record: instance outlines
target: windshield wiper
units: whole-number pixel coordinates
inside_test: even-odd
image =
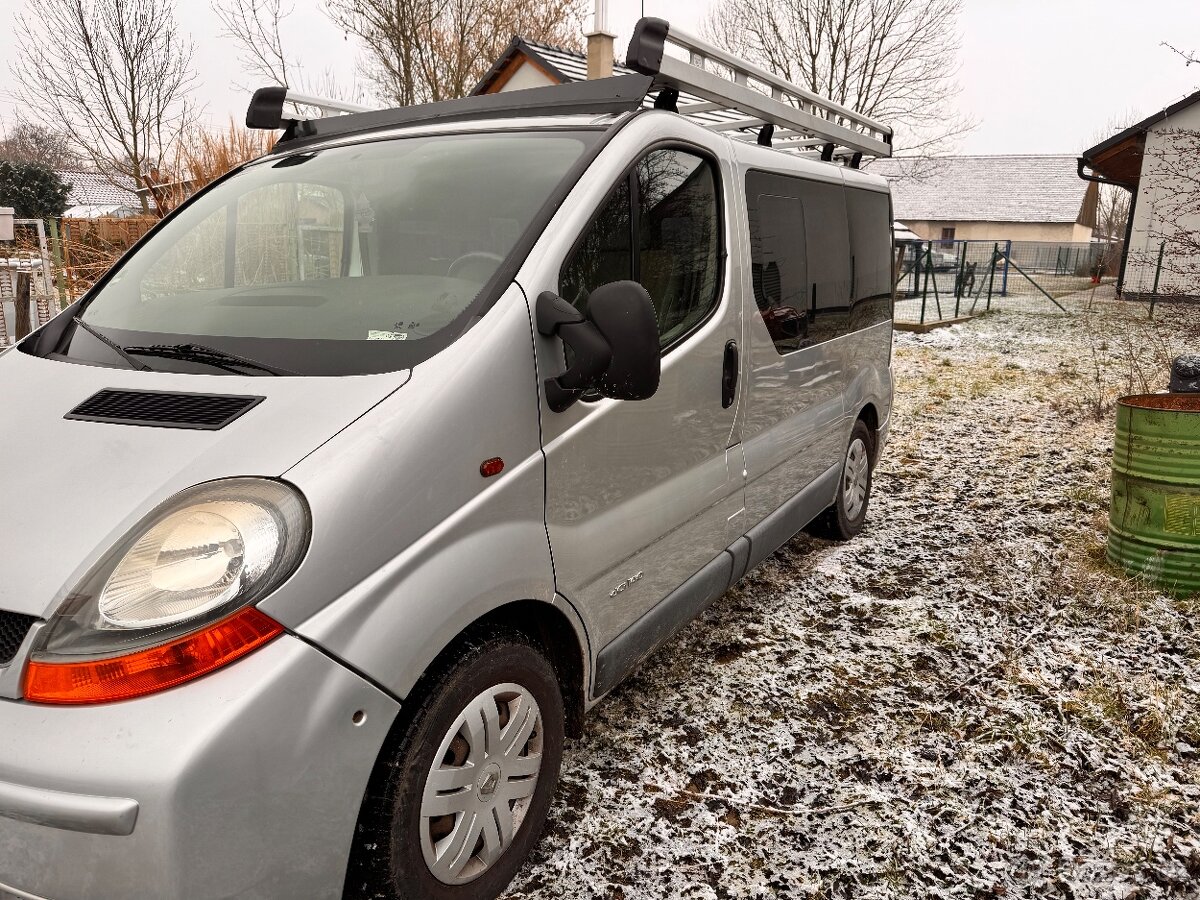
[[[241,369],[251,369],[275,376],[284,375],[298,375],[294,371],[266,364],[247,357],[204,345],[191,343],[143,346],[131,346],[123,348],[126,353],[195,362],[208,365],[238,374],[245,374]]]
[[[142,371],[154,371],[151,366],[133,358],[125,349],[82,320],[79,316],[73,316],[73,321],[77,326],[82,328],[90,335],[102,342],[116,353],[133,368]]]

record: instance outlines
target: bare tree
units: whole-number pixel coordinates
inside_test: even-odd
[[[19,118],[17,123],[9,128],[0,128],[0,160],[16,163],[39,163],[57,171],[76,170],[82,166],[83,160],[68,134],[45,125],[35,123]]]
[[[1166,47],[1166,48],[1182,58],[1185,62],[1185,66],[1189,66],[1192,64],[1196,64],[1200,65],[1200,58],[1197,57],[1194,51],[1184,51],[1175,47],[1171,43],[1165,42],[1160,42],[1160,46]]]
[[[1142,167],[1142,183],[1150,182],[1150,195],[1144,197],[1150,210],[1146,223],[1146,240],[1143,247],[1130,249],[1129,266],[1140,271],[1138,291],[1149,291],[1157,283],[1159,294],[1170,296],[1200,297],[1200,169],[1197,165],[1197,148],[1200,144],[1200,130],[1179,128],[1164,130],[1153,143],[1148,140]]]
[[[179,33],[172,6],[159,0],[36,0],[36,14],[18,17],[16,31],[21,52],[12,68],[17,95],[46,118],[60,123],[94,167],[117,184],[132,182],[141,185],[147,173],[164,165],[182,131],[194,120],[196,111],[187,97],[196,79],[191,67],[194,45]],[[145,191],[140,195],[144,209],[149,210]]]
[[[927,157],[948,149],[976,124],[956,111],[954,101],[960,90],[955,78],[961,41],[957,28],[962,0],[715,0],[703,29],[713,42],[757,62],[785,78],[895,128],[897,149]]]
[[[364,70],[383,100],[402,105],[464,97],[483,76],[515,33],[531,40],[577,49],[586,0],[326,0],[326,10],[335,23],[361,40],[367,52]]]
[[[305,92],[352,101],[362,101],[362,91],[355,85],[347,86],[339,82],[331,69],[326,68],[314,77],[308,76],[300,59],[285,52],[282,31],[283,24],[294,12],[294,7],[283,0],[212,0],[212,8],[222,25],[222,34],[235,42],[239,48],[239,61],[242,71],[254,78],[254,88],[269,84],[294,88]],[[250,85],[233,82],[235,87],[250,90]]]
[[[280,30],[281,23],[295,10],[290,6],[285,8],[283,0],[214,0],[211,7],[223,26],[222,34],[236,42],[239,47],[239,62],[243,71],[267,83],[289,87],[299,63],[289,59],[284,51]]]

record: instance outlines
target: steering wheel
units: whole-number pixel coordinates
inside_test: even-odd
[[[451,278],[463,278],[481,283],[487,281],[504,258],[497,254],[485,251],[475,251],[466,253],[453,261],[448,268],[447,276]]]

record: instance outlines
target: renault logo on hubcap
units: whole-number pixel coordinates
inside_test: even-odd
[[[484,771],[483,776],[478,785],[479,795],[482,797],[487,797],[493,794],[499,785],[501,773],[499,767],[493,764]]]

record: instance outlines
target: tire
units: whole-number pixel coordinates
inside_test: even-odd
[[[814,521],[813,531],[819,535],[834,540],[847,541],[858,535],[864,526],[868,512],[874,465],[874,436],[863,420],[858,419],[852,430],[845,454],[835,502]]]
[[[565,727],[563,698],[556,673],[540,649],[519,633],[499,630],[465,640],[412,697],[381,753],[362,805],[347,875],[345,897],[408,900],[492,900],[506,888],[539,837],[556,787],[561,763]],[[436,760],[439,789],[432,784]],[[503,744],[519,742],[507,753]]]

